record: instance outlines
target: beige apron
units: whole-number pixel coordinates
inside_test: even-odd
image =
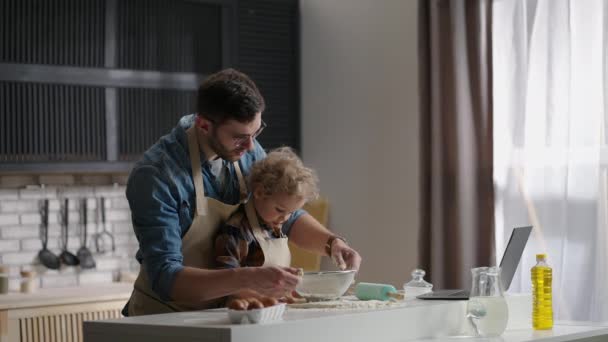
[[[192,223],[182,240],[183,266],[202,268],[211,268],[213,264],[214,244],[213,237],[220,225],[228,219],[238,208],[240,204],[230,205],[204,196],[204,185],[201,167],[199,146],[195,127],[187,129],[188,143],[195,191],[196,209]],[[132,316],[183,311],[199,310],[217,307],[221,304],[223,298],[197,303],[165,302],[151,289],[144,264],[142,264],[137,278],[134,285],[134,289],[128,304],[128,315]],[[285,265],[284,251],[275,253],[275,244],[264,244],[263,250],[265,257],[265,263],[272,263]],[[233,162],[238,179],[242,203],[247,197],[247,190],[238,162]],[[276,261],[272,255],[276,255],[282,259]],[[280,247],[287,248],[286,240]],[[257,224],[257,215],[254,220]]]
[[[265,233],[264,229],[260,226],[256,212],[252,201],[248,201],[245,205],[247,218],[255,238],[259,244],[264,254],[264,262],[263,266],[275,265],[276,266],[289,266],[291,261],[291,256],[288,244],[288,237],[271,238]]]

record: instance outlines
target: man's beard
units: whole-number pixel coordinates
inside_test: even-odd
[[[239,152],[244,151],[244,148],[237,148],[230,150],[221,144],[217,136],[217,132],[213,128],[208,140],[209,146],[216,153],[218,157],[231,162],[238,161],[240,158]]]

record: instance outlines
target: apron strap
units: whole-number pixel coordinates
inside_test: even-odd
[[[291,262],[291,254],[287,243],[288,241],[286,237],[274,239],[269,238],[261,227],[254,207],[253,200],[249,200],[245,205],[246,214],[254,236],[263,252],[264,258],[264,266],[269,265],[289,266]]]
[[[246,183],[240,168],[238,161],[234,161],[236,162],[233,162],[234,168],[238,178],[240,194],[240,203],[245,202],[248,196],[248,193]]]
[[[255,237],[260,245],[267,239],[263,232],[264,232],[259,223],[258,217],[253,204],[253,200],[249,200],[245,205],[245,208],[247,217],[250,224]]]
[[[204,195],[204,185],[201,166],[199,145],[198,142],[195,124],[187,130],[189,151],[192,170],[192,174],[195,190],[196,209],[195,216],[205,216],[207,213],[207,199]]]

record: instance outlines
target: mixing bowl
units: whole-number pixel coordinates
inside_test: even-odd
[[[301,296],[309,300],[330,300],[335,299],[341,296],[346,292],[353,281],[356,271],[352,270],[345,271],[331,271],[309,272],[305,272],[300,283],[296,288],[296,292]]]

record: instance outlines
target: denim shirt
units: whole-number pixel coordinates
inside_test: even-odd
[[[134,231],[139,244],[139,249],[136,254],[136,258],[140,264],[144,265],[152,289],[165,301],[171,300],[170,294],[176,274],[183,269],[182,240],[193,221],[193,215],[196,207],[195,200],[195,193],[188,147],[186,130],[194,124],[195,113],[181,118],[177,126],[168,134],[164,136],[144,153],[142,160],[138,161],[130,174],[126,190],[126,195],[130,206]],[[225,188],[221,189],[205,157],[201,152],[202,174],[206,196],[231,205],[239,202],[239,183],[232,163],[223,161],[230,171],[225,180]],[[238,162],[245,178],[249,173],[252,165],[255,161],[265,158],[266,154],[258,142],[254,140],[254,149],[245,153]],[[305,212],[298,209],[282,227],[284,233],[288,235],[294,222]]]

